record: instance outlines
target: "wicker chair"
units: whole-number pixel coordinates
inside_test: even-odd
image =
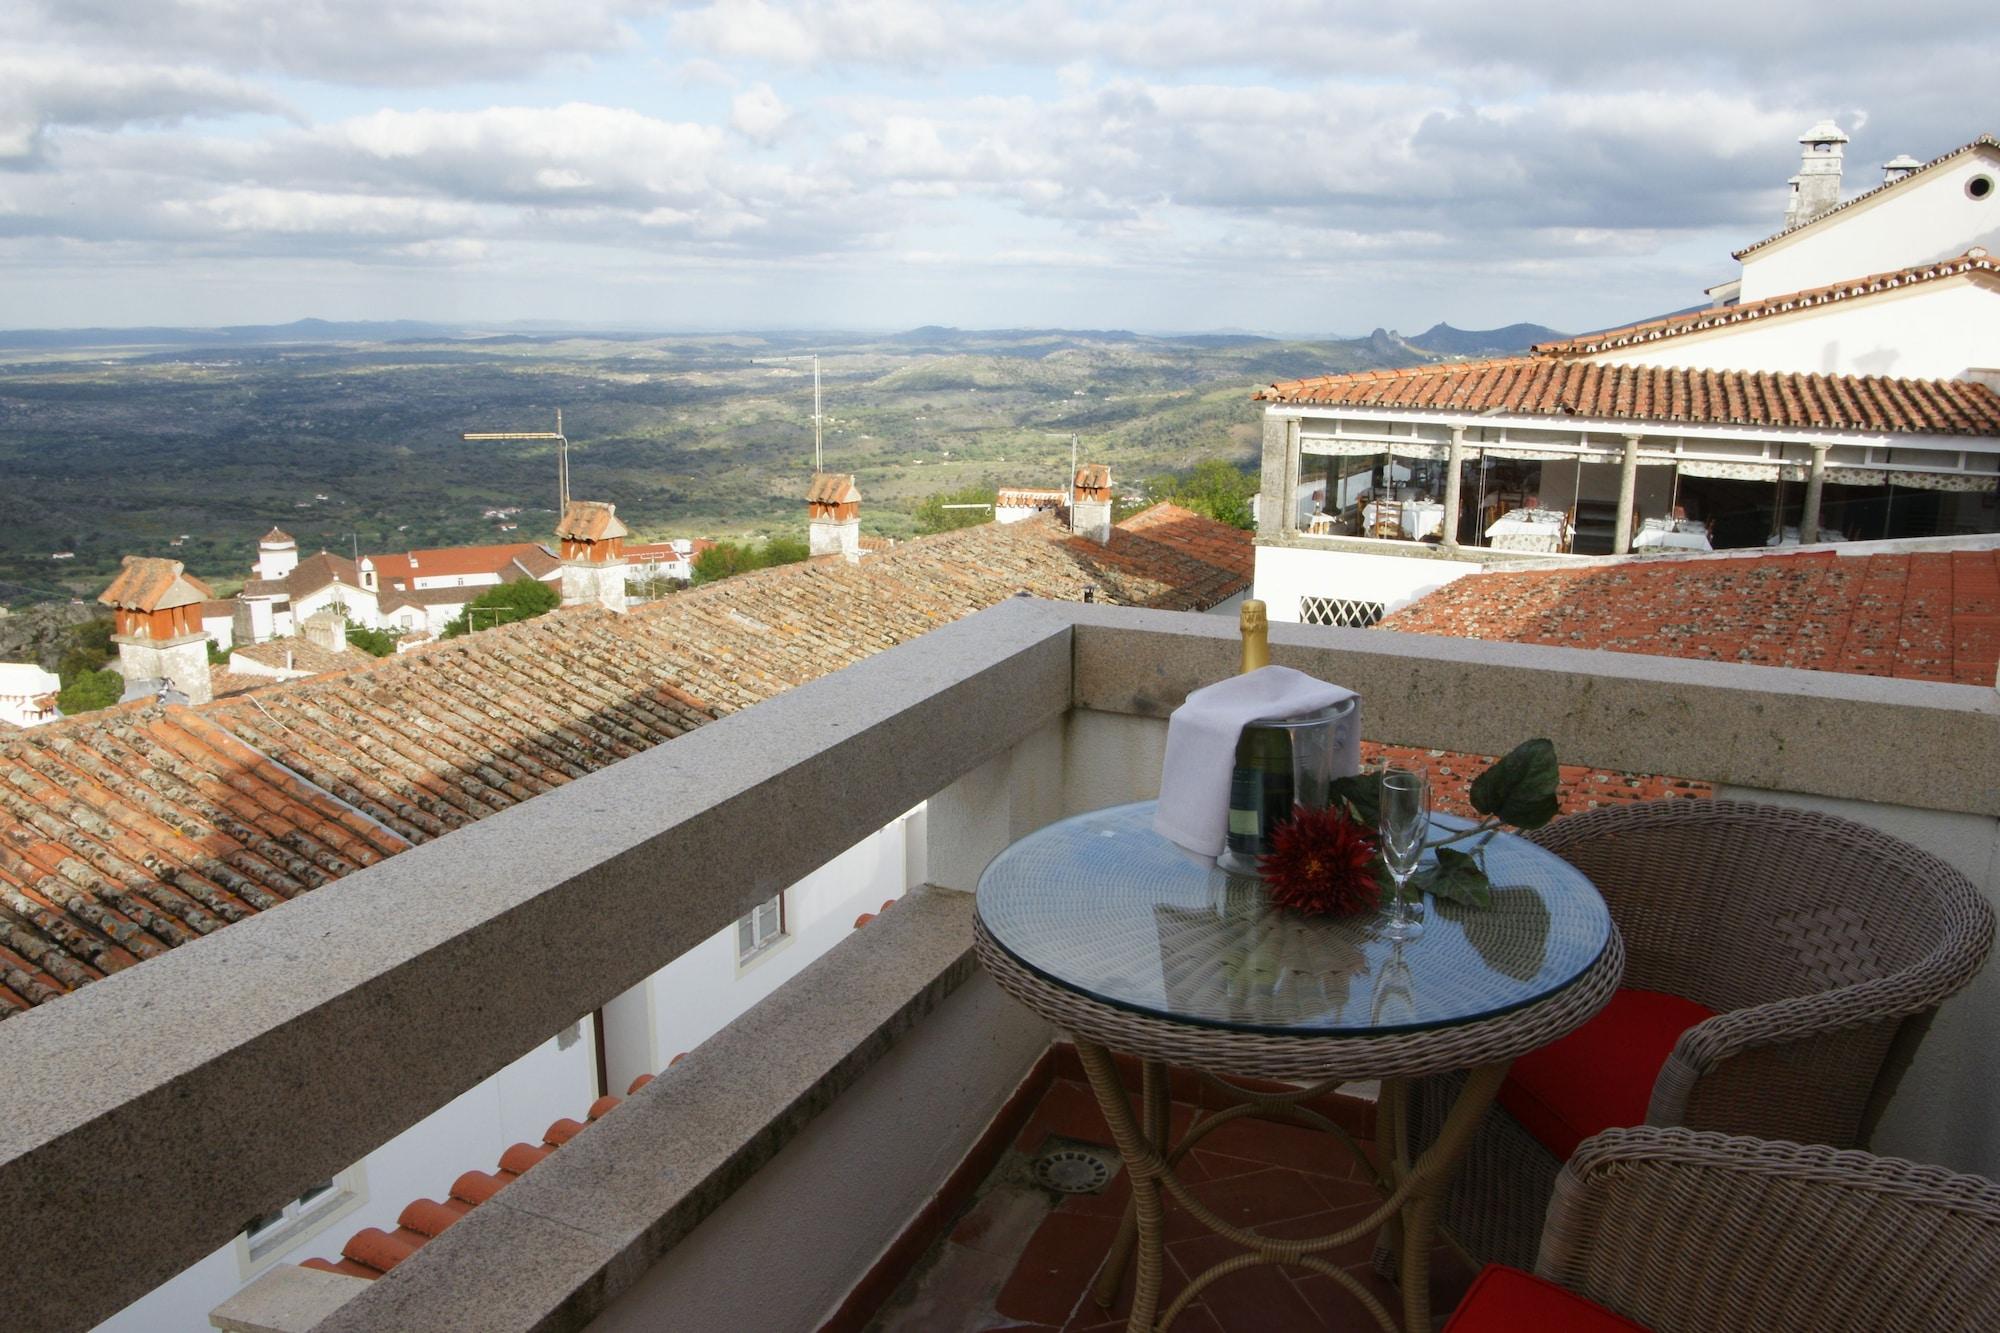
[[[1864,1147],[1940,1003],[1976,974],[1992,945],[1994,915],[1970,881],[1942,861],[1896,838],[1848,820],[1811,812],[1728,801],[1673,800],[1597,810],[1560,819],[1531,836],[1584,871],[1603,893],[1628,950],[1624,986],[1686,997],[1716,1012],[1682,1033],[1653,1085],[1644,1123],[1847,1147]],[[1561,1161],[1505,1111],[1495,1106],[1457,1173],[1446,1209],[1447,1224],[1471,1256],[1527,1268]],[[1457,1090],[1457,1078],[1435,1078],[1411,1088],[1411,1138],[1419,1146],[1433,1138]]]
[[[2000,1326],[2000,1183],[1863,1152],[1665,1128],[1637,1128],[1602,1132],[1581,1145],[1559,1177],[1541,1244],[1537,1275],[1659,1333],[1704,1333],[1752,1329],[1844,1333],[1985,1331]]]

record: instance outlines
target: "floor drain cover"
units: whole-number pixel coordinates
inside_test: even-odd
[[[1078,1149],[1058,1149],[1047,1153],[1036,1160],[1032,1169],[1034,1177],[1040,1184],[1059,1192],[1071,1194],[1088,1194],[1100,1192],[1110,1180],[1110,1170],[1106,1162],[1098,1155]]]

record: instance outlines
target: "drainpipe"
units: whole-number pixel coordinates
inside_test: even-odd
[[[1631,545],[1640,436],[1635,433],[1624,436],[1624,447],[1622,455],[1616,523],[1613,548],[1614,554],[1622,555],[1630,553]]]
[[[1464,426],[1454,425],[1450,428],[1450,440],[1448,453],[1443,542],[1446,549],[1457,550],[1459,543],[1458,539],[1462,498],[1462,474],[1465,430]]]
[[[1800,528],[1801,545],[1810,545],[1819,541],[1823,483],[1829,445],[1822,443],[1810,443],[1811,458]]]

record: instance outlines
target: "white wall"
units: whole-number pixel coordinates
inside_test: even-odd
[[[1475,563],[1443,559],[1367,554],[1342,550],[1316,550],[1258,545],[1255,549],[1255,595],[1266,603],[1268,616],[1273,621],[1298,623],[1301,596],[1314,596],[1383,602],[1390,613],[1442,586],[1481,568]]]
[[[885,901],[896,899],[922,878],[923,813],[921,807],[853,846],[786,890],[786,938],[737,967],[735,924],[699,944],[606,1007],[607,1061],[612,1091],[622,1093],[636,1075],[664,1069],[675,1055],[694,1049],[846,937],[859,914],[878,912]]]
[[[1585,358],[1594,362],[1707,369],[1898,376],[1908,378],[1961,378],[1974,367],[2000,367],[2000,282],[1967,276],[1937,280],[1917,286],[1653,343],[1613,349]]]
[[[329,584],[292,601],[294,623],[301,624],[312,615],[329,606],[344,606],[350,623],[369,628],[381,627],[376,594],[337,584]]]
[[[271,1267],[315,1257],[337,1260],[347,1239],[365,1226],[393,1230],[403,1209],[420,1196],[443,1201],[457,1177],[468,1170],[494,1171],[505,1148],[517,1142],[540,1143],[549,1125],[561,1117],[581,1118],[595,1097],[594,1037],[586,1019],[564,1050],[561,1039],[551,1039],[377,1149],[364,1162],[358,1200],[328,1216],[281,1251],[248,1268],[240,1239],[220,1248],[98,1327],[111,1333],[207,1333],[210,1311]],[[325,1072],[330,1082],[340,1078],[337,1060]],[[255,1097],[246,1096],[246,1107],[254,1109]]]
[[[1968,198],[1964,186],[1974,176],[1985,174],[2000,185],[2000,151],[1982,149],[1916,178],[1907,185],[1849,209],[1745,258],[1740,299],[1746,303],[1766,297],[1828,285],[1843,279],[1890,271],[1964,253],[1975,244],[2000,253],[2000,188],[1977,201]],[[1857,181],[1850,196],[1872,187]]]

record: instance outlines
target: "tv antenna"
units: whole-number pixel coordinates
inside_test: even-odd
[[[759,360],[774,362],[780,361],[811,360],[813,368],[813,462],[815,475],[823,470],[822,455],[822,434],[823,422],[820,367],[820,354],[816,353],[766,357]]]
[[[568,442],[563,430],[562,410],[558,407],[555,412],[555,432],[464,432],[461,438],[466,441],[498,441],[521,440],[554,441],[558,446],[558,480],[559,500],[557,511],[559,515],[567,512],[570,496]]]

